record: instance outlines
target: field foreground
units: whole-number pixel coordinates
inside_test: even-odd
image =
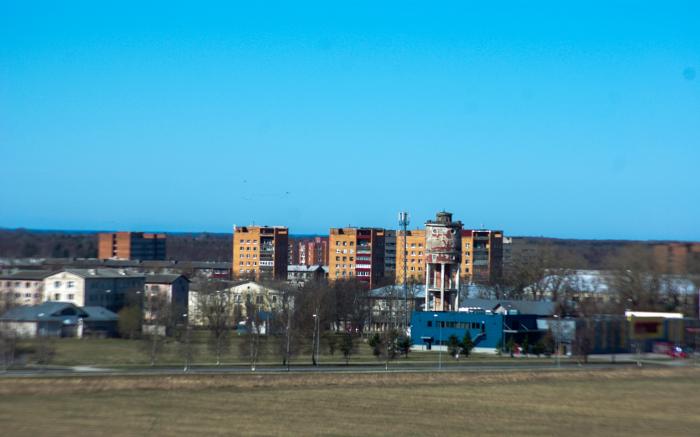
[[[463,435],[546,434],[633,435],[696,435],[700,422],[697,406],[700,401],[700,369],[626,369],[621,370],[484,373],[404,373],[257,375],[37,378],[0,379],[0,424],[3,435],[219,435]]]

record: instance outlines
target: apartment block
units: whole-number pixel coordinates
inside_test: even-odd
[[[673,274],[700,273],[700,243],[668,243],[654,245],[653,250],[653,256],[656,267],[663,272]]]
[[[288,242],[288,228],[279,226],[234,226],[233,235],[233,248],[232,271],[234,278],[254,278],[258,279],[262,277],[272,278],[280,280],[286,280],[289,251]]]
[[[289,240],[289,265],[305,265],[309,266],[318,265],[328,265],[328,237],[322,237],[303,238],[295,238]]]
[[[92,306],[102,306],[112,311],[117,312],[126,305],[135,304],[141,301],[145,283],[145,276],[141,274],[134,274],[121,269],[68,269],[45,277],[44,282],[44,301],[69,302],[79,307]]]
[[[396,256],[397,248],[396,244],[397,238],[397,232],[394,230],[385,230],[385,271],[384,276],[393,283],[396,277]]]
[[[396,284],[403,284],[404,280],[404,263],[406,262],[407,283],[412,283],[423,284],[425,281],[425,230],[408,230],[405,237],[403,231],[398,231],[396,239]],[[404,253],[404,238],[406,245],[406,250]]]
[[[348,279],[357,279],[368,283],[371,288],[384,277],[385,267],[385,233],[384,229],[368,228],[331,228],[329,238],[330,251],[329,258],[329,280]]]
[[[503,232],[492,230],[469,230],[463,229],[462,234],[461,243],[462,247],[461,276],[466,283],[483,284],[489,284],[501,278],[503,273]]]
[[[51,271],[39,270],[27,270],[5,275],[0,275],[0,311],[13,306],[22,305],[36,305],[42,302],[44,297],[44,279],[50,275]]]
[[[503,274],[504,256],[504,239],[502,231],[492,230],[477,230],[461,229],[461,254],[460,277],[463,284],[489,284],[501,278]],[[425,247],[426,237],[425,230],[407,231],[407,253],[405,258],[403,252],[403,231],[397,232],[396,271],[396,284],[403,284],[403,273],[404,259],[407,260],[407,270],[408,282],[421,283],[425,282]]]
[[[165,234],[161,234],[134,232],[115,232],[113,233],[102,233],[98,234],[98,258],[103,259],[136,260],[166,260],[166,238]]]

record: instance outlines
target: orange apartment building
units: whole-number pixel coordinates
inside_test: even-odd
[[[460,276],[463,283],[487,284],[502,277],[503,269],[503,232],[491,230],[469,230],[463,229],[461,237],[461,255]],[[408,231],[407,246],[407,271],[408,281],[420,284],[425,282],[425,229]],[[396,284],[403,284],[403,267],[404,263],[403,244],[403,231],[397,231],[396,268]]]
[[[463,230],[461,238],[462,249],[461,276],[465,283],[488,284],[502,277],[503,269],[503,232],[491,230]]]
[[[166,260],[166,235],[162,234],[131,232],[115,232],[111,233],[102,233],[98,234],[98,259],[104,259],[135,260]]]
[[[404,284],[404,263],[407,258],[406,273],[408,279],[407,283],[425,284],[425,230],[407,230],[407,235],[405,238],[403,231],[397,231],[396,238],[396,284]],[[406,240],[406,253],[404,253],[404,237]]]
[[[233,247],[232,274],[233,278],[248,277],[258,279],[262,277],[273,278],[279,280],[287,280],[288,252],[288,228],[279,226],[234,226],[233,235]]]
[[[384,229],[368,228],[331,228],[329,236],[329,280],[348,279],[356,279],[368,283],[371,288],[383,278],[385,265],[385,233]]]

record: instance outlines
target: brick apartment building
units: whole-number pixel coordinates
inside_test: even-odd
[[[329,236],[329,280],[348,279],[357,279],[368,283],[370,287],[375,287],[384,276],[385,268],[385,230],[375,228],[331,228]]]
[[[397,232],[396,243],[396,284],[403,284],[404,280],[404,262],[407,260],[406,270],[408,283],[414,283],[423,284],[425,281],[425,257],[424,253],[425,245],[425,230],[407,230],[405,238],[403,231]],[[406,240],[406,252],[404,255],[404,237]]]
[[[98,234],[98,259],[139,260],[166,260],[166,238],[165,234],[161,234],[134,232],[116,232],[112,233],[102,233]]]
[[[234,226],[233,235],[233,247],[232,274],[233,278],[253,278],[258,279],[263,277],[286,281],[289,250],[288,243],[288,228],[279,226]]]
[[[487,284],[501,278],[503,273],[503,232],[492,230],[463,230],[461,238],[462,249],[461,274],[466,283]]]
[[[654,246],[653,251],[654,262],[656,263],[656,267],[665,273],[675,274],[700,273],[700,243],[667,243],[665,244],[658,244]]]
[[[487,284],[501,278],[503,273],[503,259],[504,255],[503,242],[503,232],[494,230],[473,230],[463,229],[461,235],[461,255],[460,276],[463,283]],[[397,232],[396,247],[396,284],[403,284],[403,271],[404,259],[407,259],[407,272],[408,282],[414,282],[420,284],[425,281],[425,229],[407,231],[407,253],[405,258],[403,252],[404,237],[402,231]]]
[[[289,265],[305,265],[309,266],[316,265],[328,265],[328,248],[329,238],[319,236],[308,238],[297,238],[289,239]]]

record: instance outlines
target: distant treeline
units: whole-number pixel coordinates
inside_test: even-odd
[[[561,267],[583,269],[601,269],[612,268],[611,261],[616,255],[632,248],[651,253],[654,242],[646,242],[619,240],[577,240],[536,237],[514,237],[512,251],[513,258],[521,258],[544,251],[553,252]],[[87,258],[97,257],[97,233],[76,233],[56,231],[38,231],[22,229],[0,229],[0,258],[66,258],[70,257]],[[231,261],[232,251],[232,239],[230,234],[222,233],[176,233],[167,235],[167,259],[187,261]],[[299,238],[303,236],[292,236]]]
[[[96,233],[82,233],[39,231],[18,229],[14,230],[0,230],[0,258],[96,258],[98,254]],[[186,261],[230,261],[232,254],[232,240],[230,235],[224,234],[202,233],[198,234],[167,234],[167,258]]]

